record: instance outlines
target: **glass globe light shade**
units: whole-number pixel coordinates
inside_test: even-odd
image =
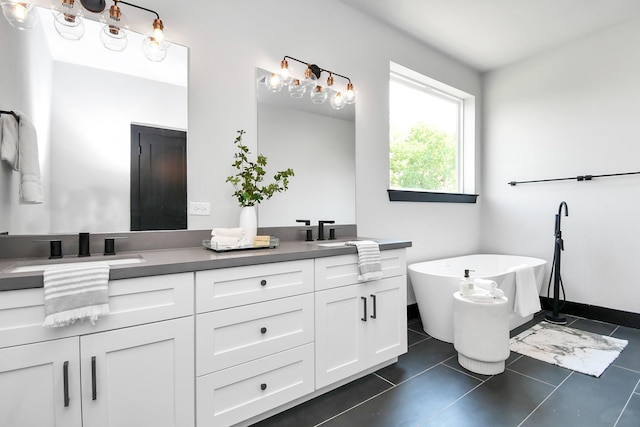
[[[311,99],[313,103],[318,104],[322,104],[326,101],[327,97],[328,96],[326,91],[324,91],[322,86],[316,86],[314,90],[311,94]]]
[[[115,51],[122,51],[127,47],[128,43],[127,35],[128,29],[128,25],[125,16],[121,14],[120,9],[117,5],[112,5],[108,12],[105,10],[101,15],[100,21],[104,24],[100,32],[100,38],[104,46],[108,49]]]
[[[64,38],[70,40],[79,40],[84,36],[85,30],[83,12],[80,3],[73,0],[53,0],[52,11],[54,18],[54,26],[59,35]]]
[[[310,68],[306,68],[304,78],[301,83],[306,87],[306,89],[310,91],[314,89],[317,85],[317,78]]]
[[[341,92],[337,92],[335,95],[330,98],[330,104],[333,109],[339,110],[343,108],[346,104],[346,103],[343,96],[342,96]]]
[[[272,92],[280,92],[283,86],[283,81],[281,77],[278,73],[271,73],[271,76],[266,79],[265,82],[267,89]]]
[[[33,9],[33,4],[28,2],[12,0],[1,1],[3,13],[8,22],[14,27],[21,30],[27,30],[35,27],[38,21],[37,11]]]
[[[306,91],[306,87],[301,83],[299,79],[294,79],[291,83],[288,88],[290,96],[294,98],[298,99],[303,97]]]
[[[142,48],[146,58],[151,61],[160,62],[166,58],[168,49],[170,45],[165,39],[163,30],[164,28],[162,21],[156,18],[153,23],[153,32],[145,37],[142,44]]]
[[[356,99],[356,94],[353,88],[353,84],[348,82],[347,86],[347,90],[344,95],[345,102],[348,104],[351,104],[355,103]]]

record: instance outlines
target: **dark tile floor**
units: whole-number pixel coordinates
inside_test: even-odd
[[[486,426],[567,427],[608,426],[625,427],[640,427],[640,330],[569,316],[569,325],[575,328],[628,340],[628,346],[599,379],[542,362],[512,352],[504,373],[493,376],[480,375],[467,371],[458,364],[456,352],[452,344],[442,342],[428,336],[423,330],[419,318],[408,322],[409,352],[400,357],[397,363],[261,422],[256,426],[301,427],[313,426],[384,427],[434,426],[477,427]],[[544,319],[544,314],[540,313],[530,322],[511,332],[513,336]]]

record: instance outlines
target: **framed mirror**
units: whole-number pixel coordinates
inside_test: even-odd
[[[286,87],[277,93],[269,91],[263,81],[272,73],[258,67],[256,74],[258,151],[268,158],[268,173],[292,167],[295,173],[287,192],[277,194],[273,199],[261,203],[258,209],[258,223],[260,227],[293,226],[297,219],[308,219],[315,223],[319,220],[334,220],[339,224],[355,224],[355,105],[347,105],[341,110],[332,109],[328,101],[323,104],[313,104],[308,95],[298,99],[291,97]]]
[[[19,203],[19,174],[12,171],[6,162],[0,162],[0,233],[6,232],[10,235],[91,232],[122,232],[130,230],[130,203],[131,125],[137,125],[183,131],[187,130],[187,104],[188,48],[172,44],[164,62],[151,62],[144,57],[141,47],[143,36],[130,31],[128,46],[122,53],[104,49],[98,36],[100,23],[85,19],[85,36],[76,42],[61,38],[54,29],[52,15],[48,9],[40,8],[37,27],[28,31],[18,31],[0,18],[0,56],[2,64],[10,64],[3,71],[3,78],[0,84],[0,110],[20,110],[33,124],[36,130],[45,200],[41,205],[23,205]]]

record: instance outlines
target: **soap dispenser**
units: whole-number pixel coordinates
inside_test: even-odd
[[[459,283],[460,289],[460,294],[464,296],[469,296],[473,293],[474,287],[473,280],[469,277],[469,272],[473,270],[465,269],[464,272],[464,277],[460,279]]]

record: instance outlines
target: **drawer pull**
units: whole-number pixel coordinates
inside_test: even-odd
[[[362,318],[361,319],[361,320],[366,322],[367,320],[367,298],[365,297],[361,297],[361,298],[363,302],[363,307],[364,313]]]
[[[97,400],[97,393],[96,372],[96,357],[92,355],[91,362],[91,366],[92,386],[92,400]]]
[[[266,286],[267,285],[267,281],[264,279],[263,278],[260,282],[261,287],[262,286]]]
[[[267,330],[267,328],[266,327],[262,327],[260,330],[260,331],[262,334],[266,334]]]
[[[262,383],[260,386],[260,388],[262,391],[266,390],[267,386],[267,384],[266,383]]]
[[[68,372],[69,362],[65,361],[63,365],[63,382],[64,406],[68,408],[70,400],[69,395],[69,379]]]

